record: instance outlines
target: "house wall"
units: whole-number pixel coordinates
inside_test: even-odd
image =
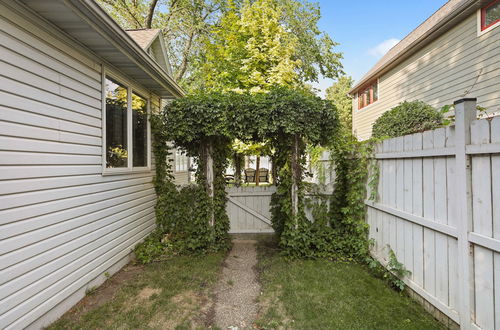
[[[437,108],[450,104],[455,100],[465,96],[466,91],[470,90],[466,97],[474,97],[478,99],[478,105],[486,108],[491,112],[500,110],[500,30],[498,26],[485,33],[478,35],[478,16],[475,12],[466,19],[379,78],[379,100],[372,104],[358,111],[358,102],[357,97],[353,97],[353,131],[359,139],[368,139],[371,135],[372,126],[376,119],[386,111],[406,100],[422,100]]]
[[[53,27],[27,12],[16,12],[0,2],[0,328],[19,329],[26,327],[39,328],[53,321],[84,296],[86,290],[105,281],[105,272],[112,274],[127,262],[133,247],[155,228],[154,206],[156,198],[152,182],[153,171],[107,176],[102,176],[101,63],[86,50],[65,37]]]

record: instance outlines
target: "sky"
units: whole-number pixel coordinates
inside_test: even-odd
[[[448,1],[446,0],[421,0],[417,1],[397,0],[360,0],[356,1],[324,0],[317,0],[320,6],[322,18],[319,23],[319,28],[323,31],[328,33],[332,39],[341,44],[336,47],[336,51],[344,53],[342,63],[346,74],[351,76],[357,81],[393,46],[402,39]],[[321,90],[323,95],[325,89],[332,85],[333,81],[329,79],[322,79],[315,87]]]

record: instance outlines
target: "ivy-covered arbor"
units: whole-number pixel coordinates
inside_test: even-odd
[[[225,211],[226,195],[225,191],[224,172],[231,156],[233,142],[237,139],[246,143],[268,143],[274,152],[274,165],[277,175],[275,182],[277,190],[272,199],[272,214],[273,226],[280,238],[281,246],[291,255],[308,255],[307,250],[319,242],[311,240],[312,225],[306,218],[304,210],[304,168],[306,157],[306,146],[329,145],[338,137],[339,127],[336,110],[331,102],[320,98],[305,90],[280,87],[272,89],[268,92],[253,95],[233,92],[222,93],[216,92],[192,95],[173,101],[153,120],[157,123],[154,135],[160,143],[155,143],[157,156],[165,160],[166,140],[173,141],[174,145],[186,151],[197,163],[197,188],[198,200],[194,201],[193,188],[189,190],[161,189],[162,185],[172,185],[168,174],[158,172],[157,191],[171,196],[160,196],[159,200],[164,202],[157,207],[157,218],[172,244],[186,251],[203,251],[226,246],[229,221]],[[183,198],[192,200],[184,212],[190,219],[178,221],[184,216],[178,205],[185,205]],[[158,164],[157,170],[167,172],[169,167]],[[194,217],[191,209],[194,205],[199,209]],[[165,202],[176,198],[180,200],[175,203]]]

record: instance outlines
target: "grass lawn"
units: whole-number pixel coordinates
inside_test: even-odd
[[[205,328],[212,323],[210,297],[212,286],[217,280],[225,252],[201,257],[191,257],[177,256],[168,260],[143,266],[129,265],[110,279],[95,291],[89,294],[77,305],[48,329],[180,329]]]
[[[264,308],[256,325],[262,328],[325,329],[442,329],[443,327],[419,305],[410,298],[391,289],[385,282],[372,276],[364,265],[320,260],[288,261],[278,255],[276,244],[270,240],[262,240],[259,244],[259,267],[263,291],[261,302]]]

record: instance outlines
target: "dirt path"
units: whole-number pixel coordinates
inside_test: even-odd
[[[258,308],[256,300],[260,294],[261,287],[257,280],[257,275],[255,271],[255,266],[257,262],[256,241],[252,240],[233,239],[233,247],[225,261],[221,278],[216,287],[215,293],[216,297],[215,306],[215,324],[223,329],[242,329],[251,328],[253,322],[257,316]]]

